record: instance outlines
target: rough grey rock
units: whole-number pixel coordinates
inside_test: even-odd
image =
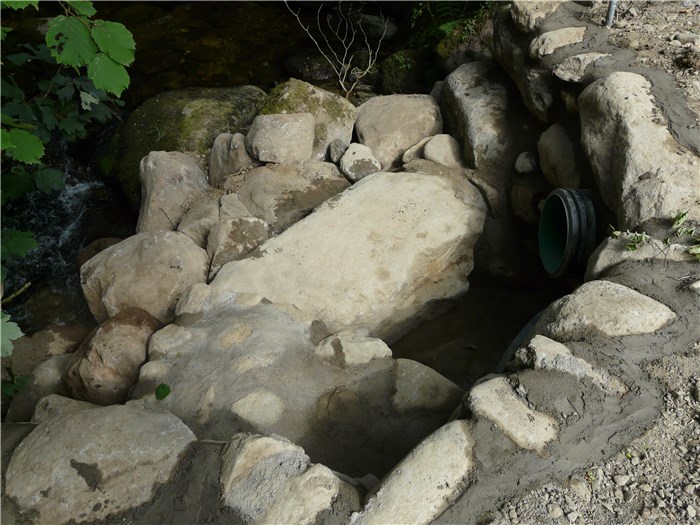
[[[323,204],[311,215],[283,233],[261,245],[257,257],[229,263],[222,267],[211,285],[211,289],[260,294],[275,302],[292,304],[322,319],[333,332],[345,330],[368,330],[371,335],[391,339],[404,331],[423,314],[430,301],[451,297],[467,291],[466,277],[473,266],[470,252],[481,230],[484,217],[483,201],[477,190],[467,183],[416,173],[377,173],[364,179],[337,197]],[[460,198],[455,193],[456,189],[463,193]]]
[[[250,214],[266,222],[273,233],[279,233],[307,215],[320,204],[348,187],[349,183],[341,174],[335,164],[316,161],[308,161],[302,163],[269,165],[252,170],[244,175],[241,181],[237,182],[236,189],[240,202]]]
[[[200,247],[206,249],[208,234],[211,229],[219,220],[219,193],[208,193],[196,202],[192,206],[183,217],[176,231],[183,233],[189,237]]]
[[[356,489],[333,474],[331,470],[320,464],[312,465],[303,449],[278,436],[265,436],[245,434],[236,434],[227,445],[224,451],[220,480],[224,503],[235,510],[249,523],[291,523],[309,525],[317,523],[346,523],[351,512],[360,509],[360,498]]]
[[[529,50],[530,58],[537,59],[551,54],[563,47],[583,41],[586,30],[586,26],[581,27],[567,27],[558,29],[544,33],[533,39],[530,45]]]
[[[71,354],[54,355],[39,365],[31,372],[29,386],[14,395],[4,421],[10,422],[23,421],[30,421],[39,400],[48,395],[52,394],[67,395],[66,390],[61,380],[61,376],[71,360]]]
[[[575,55],[566,58],[554,68],[553,73],[562,80],[577,83],[587,83],[593,80],[586,72],[587,67],[592,64],[596,64],[599,60],[613,56],[607,53],[590,52]]]
[[[514,167],[517,173],[522,174],[526,174],[535,172],[538,168],[539,164],[536,152],[532,151],[527,151],[520,154],[517,158]]]
[[[554,90],[551,72],[543,66],[533,66],[528,56],[519,42],[520,35],[517,34],[509,10],[504,10],[494,18],[494,57],[516,84],[521,94],[526,107],[542,122],[549,122],[549,111],[554,101]]]
[[[42,423],[51,418],[63,416],[84,410],[88,410],[100,408],[100,406],[89,402],[76,400],[56,394],[50,394],[38,400],[31,422],[37,424]]]
[[[311,113],[314,118],[313,158],[321,161],[325,160],[329,146],[336,138],[346,144],[352,143],[352,135],[356,112],[355,107],[345,98],[302,81],[293,78],[272,90],[261,110],[261,114],[288,113]]]
[[[586,378],[603,390],[613,395],[622,396],[630,390],[622,381],[609,375],[605,370],[595,368],[584,359],[574,356],[566,346],[541,335],[537,335],[524,347],[517,350],[516,359],[522,364],[537,369],[556,370],[573,375],[579,379]]]
[[[223,292],[221,297],[204,297],[194,289],[187,298],[191,307],[181,306],[177,323],[166,327],[153,335],[149,348],[149,361],[141,369],[139,380],[131,395],[144,403],[172,411],[200,436],[213,439],[229,439],[236,431],[280,435],[301,446],[316,460],[333,469],[351,475],[361,475],[368,472],[383,474],[417,443],[441,424],[458,402],[461,391],[454,396],[455,386],[428,368],[417,363],[412,371],[387,355],[379,357],[376,349],[357,350],[357,337],[340,336],[341,340],[353,342],[343,352],[350,363],[329,362],[327,354],[316,346],[329,335],[322,323],[292,307],[273,304],[258,298]],[[159,383],[177,385],[167,398],[156,402],[153,392]],[[394,403],[392,397],[397,390],[402,399],[421,399],[413,403]],[[339,439],[327,440],[329,433],[337,435]],[[382,343],[358,343],[374,346]]]
[[[81,285],[89,307],[98,322],[103,322],[123,309],[130,307],[141,307],[163,323],[172,321],[177,301],[182,292],[190,285],[197,282],[206,282],[209,261],[206,252],[200,248],[186,235],[178,232],[139,233],[103,251],[85,263],[81,268]]]
[[[556,188],[581,188],[584,169],[586,162],[578,145],[578,141],[574,141],[569,131],[559,123],[551,125],[541,136],[537,144],[541,168],[547,180]]]
[[[350,525],[362,525],[394,523],[429,524],[441,514],[461,493],[474,466],[473,454],[474,440],[470,433],[467,422],[460,420],[447,423],[424,440],[386,476],[368,499],[362,511],[351,516]]]
[[[462,158],[461,149],[457,140],[452,136],[445,134],[439,134],[429,139],[426,143],[423,149],[423,157],[440,165],[453,168],[465,167]]]
[[[540,216],[540,205],[547,196],[552,190],[546,179],[543,178],[541,174],[531,174],[514,177],[511,188],[510,195],[510,200],[511,210],[516,218],[528,224],[538,224]]]
[[[5,492],[17,505],[22,513],[36,513],[36,522],[58,525],[100,521],[113,514],[133,509],[154,498],[158,485],[169,481],[186,447],[196,439],[193,433],[171,414],[155,412],[146,413],[127,406],[113,406],[73,413],[47,420],[41,424],[18,445],[7,468]]]
[[[532,409],[516,394],[505,377],[496,377],[478,384],[472,388],[468,395],[467,401],[471,411],[479,417],[484,417],[492,422],[510,439],[520,448],[531,450],[542,451],[548,442],[556,438],[558,434],[558,422],[550,416]]]
[[[328,151],[328,155],[330,161],[337,165],[348,148],[349,144],[344,142],[339,139],[335,139],[329,144]]]
[[[415,159],[422,159],[424,145],[433,137],[426,137],[420,141],[416,144],[406,150],[402,156],[402,163],[407,164]]]
[[[136,233],[166,231],[172,231],[176,229],[179,223],[189,208],[208,188],[206,177],[195,161],[189,156],[179,152],[153,151],[143,158],[140,164],[140,178],[142,186],[142,193],[141,204],[138,222],[136,228]]]
[[[375,359],[391,358],[392,354],[388,346],[380,339],[362,336],[346,330],[330,336],[319,343],[314,350],[314,356],[318,359],[338,367],[343,368],[366,364]]]
[[[314,136],[314,117],[309,113],[295,113],[291,114],[279,114],[257,115],[246,136],[246,148],[251,155],[262,162],[283,163],[291,163],[304,161],[310,159],[312,152]]]
[[[261,107],[267,95],[262,89],[254,86],[239,86],[223,88],[189,88],[161,93],[145,101],[129,117],[119,132],[119,144],[113,160],[114,168],[111,173],[119,180],[132,207],[138,211],[141,193],[138,174],[140,161],[152,151],[172,151],[189,152],[200,160],[203,168],[215,138],[222,133],[244,133]]]
[[[671,323],[676,317],[675,313],[664,305],[623,285],[607,281],[598,280],[585,283],[570,294],[555,301],[546,309],[533,329],[532,334],[538,333],[559,341],[582,340],[594,334],[610,337],[651,333]]]
[[[626,72],[615,72],[589,85],[579,97],[581,121],[581,143],[591,166],[603,199],[610,209],[616,210],[618,229],[634,229],[653,219],[673,219],[679,211],[689,211],[689,220],[700,221],[700,192],[698,188],[698,173],[700,169],[700,158],[676,142],[663,120],[663,114],[650,90],[650,84],[642,75]]]
[[[147,312],[138,308],[128,308],[119,312],[93,331],[73,355],[70,363],[63,375],[63,382],[74,399],[87,401],[101,405],[119,404],[126,401],[129,390],[136,382],[140,366],[147,360],[147,346],[152,334],[164,325]]]
[[[602,241],[590,257],[585,275],[585,281],[598,279],[610,269],[628,260],[662,260],[666,262],[674,261],[692,263],[698,260],[686,250],[686,246],[675,243],[667,245],[661,240],[650,238],[649,241],[635,250],[630,250],[626,247],[630,242],[629,235],[622,233],[621,237],[615,239],[609,237]]]
[[[371,174],[381,171],[381,165],[374,156],[370,148],[362,144],[352,143],[345,152],[340,161],[340,168],[344,175],[353,183]]]
[[[209,170],[209,174],[208,179],[211,186],[218,187],[222,184],[227,175],[235,174],[243,169],[253,166],[257,162],[248,153],[245,146],[245,136],[240,133],[222,133],[216,137],[210,153]]]
[[[564,2],[558,1],[541,1],[521,0],[515,0],[511,6],[511,13],[512,19],[516,27],[523,33],[531,33]]]
[[[228,262],[242,259],[260,244],[269,238],[269,226],[265,221],[252,216],[221,220],[214,225],[209,232],[207,244],[207,252],[210,258],[209,279],[213,278],[221,267]]]
[[[359,141],[371,149],[375,157],[381,164],[382,168],[386,169],[396,164],[407,149],[426,137],[442,133],[442,119],[439,107],[431,95],[388,95],[374,97],[363,103],[357,110],[355,128]]]

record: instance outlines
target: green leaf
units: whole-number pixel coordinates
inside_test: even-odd
[[[2,7],[8,7],[12,9],[17,10],[22,9],[26,7],[31,6],[38,10],[38,0],[5,0],[1,2]]]
[[[32,178],[26,169],[19,169],[3,173],[1,180],[1,185],[2,191],[1,196],[1,200],[3,204],[8,201],[18,198],[24,194],[34,190],[34,185],[32,182]]]
[[[10,316],[3,311],[0,315],[0,335],[1,341],[0,352],[0,356],[7,357],[11,355],[14,346],[12,341],[22,337],[23,333],[17,324],[9,320]]]
[[[80,121],[79,115],[77,111],[71,111],[64,119],[60,121],[59,126],[61,130],[62,130],[71,137],[76,136],[84,135],[85,129],[84,124]]]
[[[102,89],[119,97],[123,91],[129,86],[130,81],[129,76],[125,68],[103,53],[98,53],[88,65],[88,76],[93,82],[98,89]]]
[[[166,384],[161,383],[156,387],[155,391],[155,395],[156,399],[160,401],[164,399],[169,395],[171,391],[170,387]]]
[[[42,120],[47,129],[51,130],[55,129],[58,125],[58,121],[52,108],[48,106],[42,106],[38,109],[40,109]]]
[[[63,102],[66,102],[72,98],[75,92],[75,89],[72,84],[68,84],[59,90],[57,93],[59,100]]]
[[[5,151],[16,160],[29,164],[38,164],[44,153],[44,146],[41,140],[35,135],[24,130],[15,128],[9,131],[8,136],[11,143],[16,147]]]
[[[39,170],[34,173],[34,181],[38,189],[43,192],[48,194],[55,190],[60,190],[64,188],[63,173],[59,170],[47,167]]]
[[[88,64],[95,56],[98,50],[92,38],[88,29],[81,19],[72,17],[68,18],[62,15],[54,18],[49,21],[46,37],[46,43],[51,49],[51,53],[59,64],[64,64],[75,67],[79,67]]]
[[[16,145],[11,140],[9,132],[4,129],[0,129],[0,150],[15,149]]]
[[[89,111],[93,104],[99,104],[100,102],[99,100],[89,93],[80,90],[81,108],[84,110]]]
[[[89,17],[93,16],[97,12],[93,5],[91,1],[73,0],[68,0],[68,5],[74,9],[78,14],[82,16]]]
[[[26,232],[14,230],[2,230],[2,236],[0,240],[0,258],[5,261],[12,257],[25,257],[27,253],[38,246],[38,245],[31,232]]]
[[[21,65],[31,60],[34,57],[28,53],[16,53],[18,54],[7,55],[6,60],[16,65]]]
[[[134,59],[135,43],[132,35],[123,24],[104,20],[96,20],[91,30],[92,37],[101,51],[116,62],[122,65],[127,66],[132,63]]]
[[[12,30],[12,29],[8,27],[0,26],[0,41],[4,41],[6,37]]]
[[[20,101],[24,99],[24,94],[22,90],[12,83],[8,82],[4,77],[0,81],[0,93],[2,97],[7,97],[12,99],[16,101]]]
[[[683,212],[680,212],[674,219],[674,221],[671,228],[675,229],[679,228],[685,221],[687,219],[688,213],[687,211]]]

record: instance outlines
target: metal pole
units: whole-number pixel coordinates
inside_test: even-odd
[[[605,27],[609,28],[612,26],[615,13],[617,5],[617,0],[610,0],[609,5],[607,17],[605,25]]]

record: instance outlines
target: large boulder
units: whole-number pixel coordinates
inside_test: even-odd
[[[268,303],[260,298],[224,292],[217,297],[200,293],[207,286],[198,284],[180,301],[178,321],[154,334],[149,345],[149,361],[141,369],[138,383],[131,395],[147,405],[168,410],[178,416],[200,437],[227,441],[235,432],[253,432],[265,435],[277,434],[302,447],[316,461],[348,475],[383,474],[417,443],[444,422],[460,401],[463,390],[428,367],[412,361],[392,359],[390,351],[382,341],[346,332],[329,336],[324,324],[293,307]],[[171,394],[161,401],[155,400],[154,391],[160,382],[172,386]]]
[[[348,187],[349,183],[340,173],[337,167],[331,163],[315,161],[293,164],[276,164],[255,168],[239,178],[235,178],[230,181],[241,202],[251,214],[269,224],[274,233],[280,232],[310,213],[315,207]]]
[[[429,95],[390,95],[373,97],[362,104],[358,109],[355,130],[360,142],[369,147],[384,169],[390,168],[398,162],[405,151],[426,137],[442,133],[443,122],[439,107],[434,99]]]
[[[100,161],[103,170],[118,180],[133,208],[138,209],[141,196],[139,177],[139,166],[142,158],[152,151],[178,151],[191,153],[204,166],[215,138],[222,133],[245,133],[266,97],[265,91],[253,86],[240,86],[229,88],[190,88],[165,92],[147,100],[132,113],[119,131],[113,142],[112,153]]]
[[[311,157],[314,137],[314,117],[309,113],[296,113],[292,114],[273,114],[257,116],[253,122],[245,140],[247,151],[254,157],[262,162],[283,163],[303,162]]]
[[[394,339],[428,312],[431,302],[455,297],[468,289],[467,277],[473,267],[472,248],[482,230],[486,207],[479,192],[464,179],[451,181],[445,178],[417,173],[377,173],[365,178],[346,191],[317,208],[315,212],[283,233],[260,246],[254,257],[225,264],[211,284],[211,289],[260,294],[275,302],[292,304],[322,319],[332,331],[349,330],[365,330],[376,337]]]
[[[137,233],[147,232],[170,231],[175,230],[178,226],[180,221],[190,207],[208,188],[206,176],[193,159],[189,156],[179,152],[152,151],[140,162],[140,178],[142,186],[142,195],[139,218],[136,228]]]
[[[159,486],[167,482],[173,475],[180,459],[190,443],[196,440],[194,434],[173,415],[160,412],[146,412],[127,406],[113,406],[90,410],[86,410],[48,419],[27,436],[15,449],[6,471],[5,495],[12,499],[22,514],[34,516],[32,522],[61,525],[71,523],[92,523],[104,520],[114,514],[134,509],[154,498]]]
[[[122,403],[126,401],[129,390],[137,380],[140,367],[147,359],[147,346],[152,334],[164,325],[147,312],[138,308],[129,308],[119,312],[96,329],[73,355],[71,362],[63,375],[63,381],[73,398],[103,405]]]
[[[643,76],[628,72],[615,72],[589,85],[579,97],[582,136],[581,143],[591,166],[603,200],[617,215],[619,229],[635,229],[654,219],[673,219],[679,212],[687,211],[689,220],[700,221],[700,186],[697,181],[700,170],[700,158],[676,141],[664,121],[663,113],[651,92],[651,85]]]
[[[281,113],[311,113],[314,119],[313,159],[325,161],[329,144],[335,140],[340,140],[345,143],[350,143],[355,119],[355,108],[352,103],[342,97],[314,86],[308,83],[293,78],[288,81],[279,85],[272,90],[260,110],[261,115]]]
[[[176,303],[182,293],[189,285],[199,282],[206,282],[209,262],[206,251],[199,247],[186,235],[178,232],[139,233],[103,251],[85,263],[81,268],[81,285],[90,310],[98,322],[103,322],[124,309],[131,307],[142,308],[162,322],[172,322]]]

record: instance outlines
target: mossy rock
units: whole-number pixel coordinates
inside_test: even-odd
[[[272,90],[260,110],[260,114],[274,114],[311,113],[315,120],[315,135],[313,147],[313,159],[325,160],[328,146],[334,139],[339,139],[348,144],[351,142],[355,116],[355,108],[351,102],[338,95],[322,89],[300,80],[293,78]]]
[[[254,86],[240,86],[231,88],[190,88],[165,92],[148,99],[131,114],[119,131],[116,160],[112,162],[108,159],[100,164],[109,171],[106,175],[114,177],[119,181],[131,205],[138,211],[141,197],[139,174],[139,163],[150,151],[176,151],[192,153],[206,167],[209,152],[216,137],[221,133],[245,133],[252,122],[267,95],[264,91]]]

